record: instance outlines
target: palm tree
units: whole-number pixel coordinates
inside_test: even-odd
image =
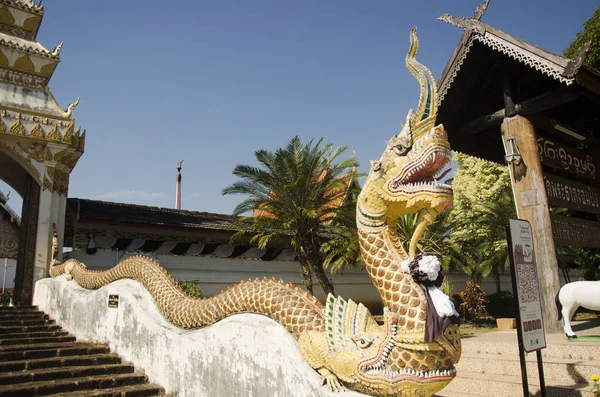
[[[344,201],[339,208],[333,220],[325,226],[325,231],[327,238],[321,246],[321,251],[325,255],[324,262],[324,267],[329,269],[332,274],[334,274],[348,266],[356,266],[362,263],[356,221],[356,211],[357,199],[362,189],[358,183],[359,175],[355,174],[355,178],[351,183]]]
[[[470,280],[474,281],[475,283],[480,284],[483,280],[489,276],[493,269],[493,257],[490,253],[490,242],[484,242],[477,245],[470,247],[470,249],[462,251],[460,259],[460,264],[464,273],[468,275]]]
[[[417,243],[417,252],[437,256],[442,266],[445,270],[449,270],[456,255],[451,239],[451,232],[453,225],[451,218],[449,216],[449,211],[443,211],[438,214],[435,220],[425,231]],[[410,241],[418,225],[418,219],[419,213],[413,214],[406,214],[399,217],[397,223],[397,228],[398,234],[402,242],[404,249],[408,252]]]
[[[322,232],[323,226],[334,218],[336,211],[346,194],[356,166],[356,158],[337,160],[347,147],[333,148],[332,144],[323,144],[322,138],[315,142],[311,140],[304,146],[297,135],[283,148],[277,149],[274,153],[266,150],[255,151],[255,157],[260,166],[237,165],[232,173],[242,179],[223,189],[222,194],[241,194],[249,196],[236,206],[234,214],[239,215],[250,212],[255,215],[242,218],[253,222],[245,223],[241,232],[237,233],[234,237],[247,233],[253,234],[251,240],[261,248],[283,236],[287,236],[295,249],[303,277],[303,283],[308,291],[312,293],[312,276],[316,277],[326,294],[334,292],[334,288],[324,271],[321,246],[325,238]]]
[[[508,248],[506,236],[506,227],[510,218],[516,218],[516,209],[512,195],[508,191],[503,194],[494,202],[481,203],[480,211],[476,222],[483,226],[487,232],[486,260],[490,260],[491,272],[495,280],[497,293],[501,293],[501,284],[500,279],[501,275],[505,273],[508,268],[509,264]]]

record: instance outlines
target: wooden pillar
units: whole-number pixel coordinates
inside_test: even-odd
[[[40,193],[41,188],[31,176],[27,175],[25,194],[23,200],[22,214],[17,263],[15,277],[15,302],[22,305],[29,305],[32,301],[34,285],[33,284],[34,278],[35,254]]]
[[[516,115],[512,117],[506,117],[501,126],[503,140],[506,148],[508,139],[514,139],[522,158],[519,164],[511,163],[509,165],[513,190],[518,217],[529,221],[532,227],[542,310],[546,333],[562,333],[562,327],[558,319],[558,314],[554,300],[560,288],[559,270],[552,233],[552,229],[548,203],[543,177],[542,168],[538,151],[536,134],[533,125],[523,116]]]

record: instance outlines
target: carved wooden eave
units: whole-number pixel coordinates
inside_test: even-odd
[[[500,163],[504,162],[503,146],[499,132],[500,125],[506,114],[504,98],[507,86],[511,89],[516,113],[529,118],[536,126],[552,136],[564,140],[575,139],[556,131],[553,126],[557,122],[584,137],[596,137],[600,130],[598,114],[600,102],[600,73],[583,66],[586,51],[590,46],[583,46],[579,53],[571,60],[524,41],[473,18],[457,18],[444,14],[439,19],[463,29],[462,35],[438,81],[439,100],[438,119],[448,129],[451,146],[456,150]],[[581,141],[571,142],[582,145]]]
[[[35,40],[43,18],[44,11],[44,7],[27,0],[0,0],[0,31],[5,32],[11,35],[31,40]]]
[[[582,68],[582,61],[571,60],[524,41],[480,21],[461,18],[452,18],[446,14],[437,19],[442,20],[464,29],[461,39],[438,81],[440,103],[442,102],[460,70],[471,49],[475,43],[479,42],[499,53],[503,54],[516,61],[532,68],[543,74],[568,86],[573,84]]]

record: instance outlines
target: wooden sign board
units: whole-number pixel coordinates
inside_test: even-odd
[[[596,172],[593,157],[585,152],[571,148],[543,137],[538,137],[537,141],[540,158],[542,164],[588,178],[592,179],[596,179]]]
[[[508,229],[509,251],[512,269],[513,289],[516,295],[518,306],[519,336],[522,348],[527,352],[539,350],[546,347],[545,336],[538,279],[532,229],[528,221],[515,219],[510,219]]]
[[[568,208],[591,213],[600,214],[600,189],[595,188],[584,184],[575,182],[549,174],[545,174],[544,177],[546,190],[549,204],[555,206]]]
[[[564,246],[568,245],[573,246],[589,248],[600,248],[600,222],[591,221],[570,217],[551,215],[553,238],[556,245],[560,246]]]

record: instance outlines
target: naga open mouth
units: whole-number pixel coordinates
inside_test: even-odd
[[[388,186],[391,193],[409,193],[426,192],[446,194],[452,194],[452,187],[440,181],[443,178],[450,172],[450,168],[444,169],[450,162],[451,158],[451,151],[446,147],[435,145],[425,151],[423,155],[409,163],[404,168],[404,172],[398,177],[390,181]]]
[[[387,344],[383,346],[377,358],[361,365],[361,372],[366,376],[372,379],[377,379],[392,382],[407,380],[424,383],[425,382],[448,381],[456,376],[456,369],[453,367],[445,369],[431,370],[422,371],[413,369],[409,367],[400,368],[396,365],[389,362],[390,356],[395,346],[395,338],[398,328],[397,323],[393,322],[388,325],[389,329],[389,340]]]

